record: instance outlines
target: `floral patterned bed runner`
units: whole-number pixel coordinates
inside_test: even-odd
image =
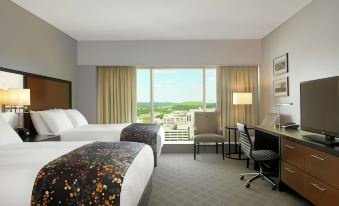
[[[138,142],[148,144],[152,148],[154,156],[154,161],[155,167],[157,164],[157,137],[160,126],[155,124],[134,123],[133,123],[122,130],[120,138],[121,141],[125,141]]]
[[[31,205],[112,205],[116,206],[120,205],[120,196],[121,188],[126,172],[134,159],[145,145],[144,144],[129,142],[106,143],[100,142],[94,142],[83,146],[68,153],[52,161],[43,167],[39,172],[36,178],[32,192]]]

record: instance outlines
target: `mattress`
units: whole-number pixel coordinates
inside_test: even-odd
[[[86,144],[91,142],[81,141],[83,142],[43,142],[35,143],[31,142],[23,143],[17,143],[0,146],[0,193],[1,205],[30,205],[31,195],[36,176],[40,170],[44,165],[60,156]],[[133,206],[137,205],[151,176],[153,169],[153,151],[149,146],[145,146],[136,157],[127,171],[123,182],[120,200],[121,206]]]
[[[116,142],[120,141],[120,135],[122,130],[126,127],[130,125],[130,123],[126,123],[124,124],[90,124],[71,129],[66,130],[60,133],[61,139],[61,141],[97,141]],[[163,127],[161,126],[158,132],[157,139],[157,152],[158,156],[160,155],[162,146],[163,146],[165,139],[165,132]]]

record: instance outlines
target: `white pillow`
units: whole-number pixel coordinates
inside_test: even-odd
[[[30,111],[30,115],[34,126],[36,131],[39,135],[50,135],[54,134],[52,132],[45,121],[42,117],[40,113],[41,112]]]
[[[51,131],[54,135],[59,135],[62,131],[74,128],[73,124],[72,123],[65,113],[61,110],[50,110],[46,111],[43,111],[39,112],[41,116],[45,121]]]
[[[71,121],[74,127],[80,127],[78,126],[88,125],[88,121],[86,119],[78,110],[74,109],[70,109],[68,110],[64,110],[64,111],[68,117]]]
[[[13,128],[9,125],[3,117],[0,117],[0,132],[1,130],[0,137],[0,145],[2,145],[14,143],[18,143],[23,142],[19,135],[15,132]]]
[[[17,128],[19,124],[19,115],[14,112],[3,112],[5,113],[0,113],[0,114],[5,120],[12,128]]]

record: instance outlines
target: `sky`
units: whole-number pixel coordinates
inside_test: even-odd
[[[173,102],[198,101],[202,101],[203,83],[203,69],[154,69],[154,102]],[[150,102],[150,70],[146,69],[137,69],[137,102]],[[209,103],[209,102],[216,103],[216,73],[215,69],[206,69],[206,102]]]

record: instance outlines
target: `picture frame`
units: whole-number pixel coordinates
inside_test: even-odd
[[[283,55],[273,59],[273,75],[275,76],[279,76],[279,75],[288,73],[288,53],[287,53]]]
[[[275,97],[278,97],[289,96],[289,79],[288,77],[284,77],[284,78],[277,79],[273,81],[273,92]]]

